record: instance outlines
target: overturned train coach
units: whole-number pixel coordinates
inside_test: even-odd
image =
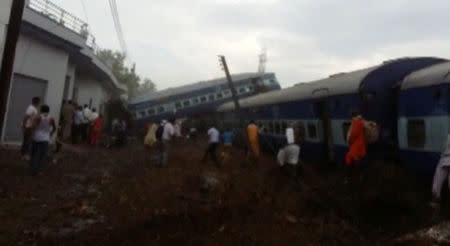
[[[218,106],[232,100],[232,94],[227,83],[226,77],[217,79],[195,83],[183,86],[150,93],[145,95],[142,95],[131,100],[129,104],[129,110],[131,111],[137,126],[142,126],[149,122],[158,122],[164,119],[175,118],[194,118],[214,112]],[[268,91],[277,90],[281,88],[274,73],[259,74],[255,73],[244,73],[232,75],[233,83],[236,89],[238,98],[244,98]]]
[[[348,147],[346,136],[351,123],[350,113],[355,110],[360,111],[365,119],[377,122],[380,128],[380,139],[375,143],[368,146],[369,159],[401,158],[405,165],[425,179],[429,181],[435,167],[443,140],[449,131],[449,120],[448,113],[450,98],[449,80],[450,64],[443,59],[427,57],[405,58],[385,62],[379,65],[351,72],[337,74],[321,80],[298,84],[292,87],[255,96],[240,100],[241,110],[236,112],[233,103],[222,104],[218,109],[220,116],[225,124],[238,125],[238,119],[254,120],[261,126],[261,145],[274,152],[285,142],[284,132],[289,123],[295,123],[299,130],[304,136],[302,146],[302,158],[318,161],[335,161],[343,164]]]

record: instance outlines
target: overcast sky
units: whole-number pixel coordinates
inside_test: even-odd
[[[217,54],[225,54],[232,73],[256,72],[258,64],[258,54],[263,46],[267,48],[268,56],[266,71],[275,72],[283,88],[295,83],[318,79],[334,73],[357,69],[376,64],[384,60],[404,56],[431,56],[450,57],[450,0],[376,0],[371,1],[355,0],[117,0],[119,13],[131,60],[136,63],[138,73],[155,81],[160,89],[223,76],[218,63]],[[85,0],[88,23],[102,48],[120,49],[107,0]],[[51,0],[83,19],[87,19],[80,0]]]

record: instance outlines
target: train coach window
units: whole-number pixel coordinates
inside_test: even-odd
[[[212,94],[208,96],[208,100],[210,101],[214,101],[215,99],[215,98],[213,94]]]
[[[312,139],[316,139],[317,137],[317,131],[316,124],[314,123],[308,123],[307,126],[308,134],[308,138]]]
[[[147,115],[145,111],[141,111],[139,112],[140,116],[141,117],[145,117]]]
[[[439,101],[441,97],[441,90],[437,89],[436,88],[433,92],[433,97],[435,101]]]
[[[268,126],[265,122],[261,122],[261,128],[263,133],[266,134],[268,133]]]
[[[274,132],[274,126],[273,122],[268,122],[268,132],[269,134],[273,134]]]
[[[425,124],[424,120],[409,120],[407,124],[407,130],[408,146],[414,148],[424,148],[425,144],[426,136]]]
[[[246,88],[245,87],[241,87],[240,89],[239,87],[238,93],[241,94],[245,93],[246,92]]]
[[[344,141],[347,142],[347,136],[350,129],[351,123],[349,122],[344,122],[342,125],[342,132]]]
[[[183,102],[183,106],[186,107],[190,106],[190,102],[191,101],[187,100]]]
[[[294,128],[298,130],[298,136],[302,141],[305,137],[306,133],[306,128],[304,122],[303,122],[300,121],[295,123]]]
[[[229,90],[225,90],[223,93],[224,97],[230,97],[231,95],[231,91]]]
[[[288,125],[286,121],[283,121],[281,124],[281,134],[284,134],[286,131],[286,129]]]
[[[148,115],[153,115],[157,112],[154,111],[156,110],[152,108],[147,110]]]
[[[206,96],[202,96],[201,98],[200,96],[200,101],[201,103],[205,103],[207,100]]]
[[[178,109],[182,107],[181,102],[176,102],[175,104],[175,108]]]
[[[278,135],[282,134],[281,133],[281,126],[280,122],[275,122],[274,125],[275,134]]]
[[[195,105],[199,104],[199,99],[197,98],[193,98],[192,100],[192,104]]]
[[[217,99],[222,99],[223,97],[222,93],[217,93],[216,96]]]
[[[162,106],[160,106],[159,108],[158,106],[157,112],[159,113],[163,113],[165,110],[166,109]]]

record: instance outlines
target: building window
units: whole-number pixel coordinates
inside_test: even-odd
[[[152,108],[153,109],[148,109],[147,111],[148,115],[153,115],[157,112],[154,111],[156,110]]]
[[[317,128],[315,123],[308,123],[307,126],[308,134],[308,138],[312,139],[316,139],[317,137]]]
[[[187,100],[183,102],[183,106],[185,107],[189,107],[190,106],[190,102],[191,101]]]
[[[346,122],[342,124],[342,132],[344,141],[347,142],[347,136],[349,133],[350,128],[351,124],[350,122]]]
[[[175,108],[178,109],[180,109],[182,107],[181,102],[176,102],[175,104]]]
[[[217,99],[222,99],[223,97],[222,93],[217,93],[216,96]]]
[[[165,110],[164,106],[159,106],[161,107],[158,107],[157,111],[159,114],[164,112]]]
[[[197,98],[193,98],[192,100],[192,104],[195,105],[199,104],[199,99]]]
[[[215,99],[215,98],[213,94],[212,94],[208,96],[208,100],[210,101],[214,101]]]
[[[418,120],[409,120],[407,124],[407,130],[408,146],[414,148],[424,148],[426,139],[426,135],[425,122],[424,120],[420,120],[416,119]]]
[[[201,98],[200,96],[200,101],[201,103],[205,103],[207,100],[206,96],[202,96]]]

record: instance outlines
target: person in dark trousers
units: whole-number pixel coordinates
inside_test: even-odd
[[[82,138],[82,143],[88,143],[90,127],[90,120],[92,112],[88,106],[89,105],[85,104],[83,110],[83,123],[80,130],[81,140]]]
[[[209,155],[213,161],[214,161],[217,166],[218,164],[218,159],[217,161],[216,151],[219,144],[219,138],[220,134],[218,130],[213,126],[208,130],[209,142],[209,144],[207,149],[205,153],[202,161],[205,162],[207,161]]]
[[[42,172],[48,157],[48,153],[49,145],[50,140],[56,131],[56,127],[55,122],[53,118],[49,116],[50,108],[46,104],[41,107],[40,113],[33,122],[33,136],[31,148],[31,159],[30,164],[33,176]]]
[[[21,148],[21,151],[22,159],[27,160],[31,159],[29,158],[30,151],[32,139],[32,128],[33,120],[38,114],[37,106],[38,107],[40,103],[40,98],[36,97],[34,97],[31,104],[30,104],[26,110],[24,118],[22,124],[23,140]]]
[[[83,111],[81,106],[79,106],[76,111],[74,115],[73,125],[72,132],[72,143],[75,144],[79,143],[80,138],[82,133],[82,127],[84,123],[84,118]]]

